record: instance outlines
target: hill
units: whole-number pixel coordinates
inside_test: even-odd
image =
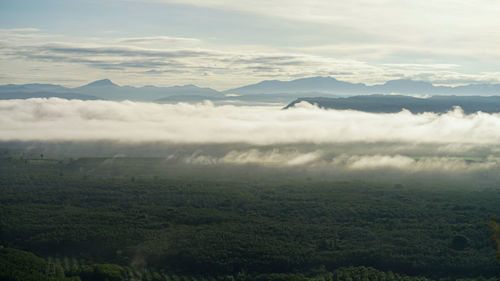
[[[500,95],[500,84],[474,84],[456,87],[436,86],[428,82],[403,79],[387,81],[383,84],[369,86],[362,83],[352,83],[338,80],[331,77],[312,77],[288,81],[268,80],[253,84],[220,92],[210,88],[205,88],[190,84],[186,85],[166,87],[147,86],[141,87],[121,86],[108,79],[103,79],[75,88],[69,88],[58,85],[46,84],[0,85],[0,99],[21,99],[41,97],[58,97],[72,99],[98,99],[119,101],[124,100],[167,103],[180,102],[200,102],[207,100],[219,103],[253,104],[270,103],[276,103],[285,104],[299,97],[332,97],[360,95],[387,94],[394,94],[409,95],[413,94],[426,95],[434,95],[483,96]]]
[[[146,86],[142,87],[120,86],[107,79],[103,79],[75,88],[69,88],[57,85],[47,84],[34,84],[14,85],[12,84],[0,86],[0,99],[21,99],[45,97],[57,97],[71,99],[80,99],[84,100],[95,99],[111,100],[154,101],[160,99],[164,99],[173,96],[185,96],[187,100],[193,100],[192,96],[201,96],[205,99],[210,99],[224,96],[219,92],[209,88],[203,88],[192,85],[165,87]]]
[[[294,101],[285,107],[285,109],[293,107],[299,103],[306,102],[317,105],[322,108],[342,110],[354,110],[377,113],[392,113],[399,112],[405,109],[413,113],[433,112],[438,113],[443,113],[452,110],[457,106],[461,107],[464,113],[473,113],[478,112],[495,113],[500,112],[500,96],[491,96],[487,97],[481,96],[434,96],[427,98],[417,98],[408,96],[394,95],[366,95],[364,96],[357,96],[342,98],[317,97],[311,98],[299,98]]]
[[[435,86],[428,82],[405,79],[390,80],[383,84],[370,86],[360,83],[353,83],[341,81],[331,77],[311,77],[287,81],[269,80],[260,82],[256,84],[249,85],[224,91],[225,93],[246,94],[253,94],[302,93],[317,92],[322,94],[347,96],[365,94],[388,94],[392,93],[407,94],[446,95],[495,95],[500,94],[500,84],[472,84],[464,86],[451,87],[443,86]]]

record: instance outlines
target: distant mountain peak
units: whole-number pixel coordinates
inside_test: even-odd
[[[84,86],[91,86],[89,87],[98,86],[100,87],[105,86],[119,86],[115,84],[109,79],[101,79],[103,80],[98,80],[90,83]]]

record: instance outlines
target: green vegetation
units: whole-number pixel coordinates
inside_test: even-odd
[[[488,226],[491,218],[500,213],[500,189],[469,186],[465,188],[428,181],[396,183],[386,182],[315,180],[303,178],[262,179],[255,175],[253,179],[201,179],[196,175],[208,173],[201,168],[190,170],[191,179],[175,176],[180,167],[166,168],[163,173],[151,174],[134,173],[131,160],[109,164],[109,159],[54,160],[39,157],[35,159],[3,158],[0,165],[0,243],[3,247],[0,251],[1,280],[136,280],[498,280],[500,266],[496,256],[496,245],[491,241],[492,231]],[[140,170],[147,166],[148,159],[136,159]],[[224,167],[219,167],[219,174],[227,173]],[[240,166],[240,173],[244,173],[246,166]]]
[[[45,261],[44,259],[40,258],[29,252],[8,248],[0,247],[0,280],[7,281],[76,281],[80,279],[78,277],[68,278],[65,277],[63,269],[60,265],[50,262]]]

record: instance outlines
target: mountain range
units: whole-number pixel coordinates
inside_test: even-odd
[[[75,88],[69,88],[57,85],[47,84],[30,84],[18,85],[10,84],[0,86],[0,99],[11,99],[18,98],[22,99],[36,97],[57,97],[71,99],[94,100],[92,99],[113,100],[154,101],[173,96],[183,96],[187,98],[191,96],[201,96],[209,99],[214,98],[223,97],[224,94],[209,88],[203,88],[192,85],[166,87],[146,86],[142,87],[120,86],[107,79],[103,79]]]
[[[0,99],[22,99],[38,97],[57,97],[71,99],[94,100],[92,99],[117,100],[150,101],[167,103],[172,102],[197,102],[205,100],[210,100],[216,102],[225,102],[249,104],[254,103],[268,102],[286,104],[299,97],[344,97],[356,95],[389,94],[395,93],[405,95],[478,95],[483,96],[500,95],[500,84],[473,84],[455,87],[435,86],[428,82],[405,79],[392,80],[380,85],[368,85],[361,83],[352,83],[338,80],[331,77],[313,77],[297,79],[290,81],[268,80],[237,88],[221,91],[189,85],[166,87],[146,86],[142,87],[120,86],[107,79],[99,80],[80,87],[72,88],[49,84],[0,85]]]
[[[500,94],[500,84],[473,84],[462,86],[453,87],[445,86],[435,86],[429,82],[404,79],[391,80],[382,84],[370,86],[362,83],[352,83],[338,80],[331,77],[313,77],[309,78],[303,78],[290,81],[268,80],[253,84],[225,91],[226,93],[247,94],[266,94],[289,93],[311,93],[347,96],[365,94],[389,94],[393,93],[402,94],[437,95],[496,95]]]

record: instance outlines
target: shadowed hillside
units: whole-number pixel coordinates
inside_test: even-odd
[[[435,96],[427,98],[417,98],[408,96],[394,95],[370,95],[366,96],[358,96],[343,98],[315,97],[316,98],[300,98],[287,105],[285,109],[293,107],[302,102],[306,102],[317,105],[321,108],[344,110],[354,110],[377,113],[394,113],[399,112],[405,109],[413,113],[422,113],[426,112],[443,113],[453,110],[457,106],[461,108],[466,114],[478,112],[495,113],[500,112],[500,96],[483,97],[479,96]]]

